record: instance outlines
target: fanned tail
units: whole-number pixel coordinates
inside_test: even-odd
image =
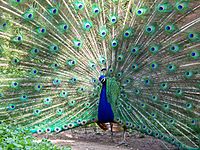
[[[98,107],[101,85],[98,80],[101,73],[105,72],[107,82],[106,89],[108,101],[111,105],[114,113],[114,121],[124,127],[134,129],[176,145],[180,149],[198,149],[200,145],[200,66],[200,25],[200,2],[193,0],[110,0],[106,1],[74,0],[62,0],[58,1],[44,0],[0,0],[0,95],[0,119],[4,121],[22,125],[37,133],[46,132],[61,131],[98,121]]]

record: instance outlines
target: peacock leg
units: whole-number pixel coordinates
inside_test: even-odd
[[[111,139],[114,143],[113,132],[113,123],[110,123],[111,133]]]
[[[128,142],[126,140],[126,129],[124,127],[123,134],[123,140],[116,146],[120,146],[123,145],[128,146]]]

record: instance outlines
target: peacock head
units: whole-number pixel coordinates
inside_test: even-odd
[[[106,82],[106,76],[102,75],[99,77],[99,80],[102,84]]]

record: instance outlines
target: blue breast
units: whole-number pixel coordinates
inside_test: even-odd
[[[112,110],[111,106],[107,99],[106,92],[106,83],[103,83],[102,89],[101,91],[99,104],[98,109],[98,120],[100,123],[113,122],[114,118],[114,114]]]

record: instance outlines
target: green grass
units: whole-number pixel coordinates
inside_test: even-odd
[[[54,145],[49,141],[46,139],[42,139],[42,141],[40,142],[36,142],[36,140],[31,134],[28,130],[17,127],[15,127],[12,125],[0,124],[0,150],[71,150],[71,148],[69,147],[59,147],[55,145]]]

